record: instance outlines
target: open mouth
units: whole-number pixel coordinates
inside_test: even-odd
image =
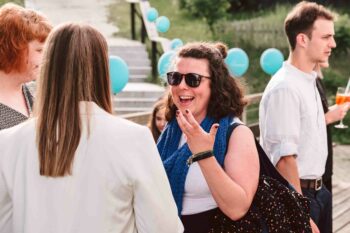
[[[179,96],[180,102],[180,103],[184,104],[188,104],[192,102],[194,99],[194,97],[192,96]]]

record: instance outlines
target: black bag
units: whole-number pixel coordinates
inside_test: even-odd
[[[213,227],[209,233],[217,233],[222,232],[229,233],[233,232],[254,233],[266,232],[273,233],[311,233],[310,218],[310,203],[308,199],[294,190],[287,180],[284,179],[276,169],[271,162],[257,140],[255,138],[256,147],[259,155],[260,171],[258,187],[251,206],[249,210],[245,216],[239,220],[234,221],[227,217],[218,207],[213,223]],[[230,125],[227,135],[227,142],[235,128],[241,124],[234,123]]]

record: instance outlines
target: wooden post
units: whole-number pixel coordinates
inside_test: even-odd
[[[152,41],[152,50],[151,54],[152,70],[152,75],[153,81],[155,81],[157,77],[157,43],[156,41]]]
[[[132,40],[136,40],[135,25],[135,10],[136,12],[135,4],[134,2],[130,2],[130,14],[131,20],[130,18],[131,22],[131,36]]]

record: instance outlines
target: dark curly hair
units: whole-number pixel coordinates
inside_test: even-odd
[[[211,84],[210,84],[211,94],[207,109],[207,115],[217,120],[226,116],[233,116],[240,117],[246,104],[241,86],[230,74],[224,60],[227,55],[227,47],[224,43],[195,42],[193,43],[189,43],[182,47],[177,53],[177,57],[183,58],[208,59]],[[177,108],[173,102],[171,94],[169,92],[166,108],[166,118],[168,121],[172,120],[175,116]]]

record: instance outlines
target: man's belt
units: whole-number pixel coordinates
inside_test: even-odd
[[[316,191],[320,190],[322,188],[323,182],[322,183],[322,178],[317,178],[319,179],[311,179],[313,180],[305,179],[300,179],[300,183],[302,188],[311,189],[312,189]]]

